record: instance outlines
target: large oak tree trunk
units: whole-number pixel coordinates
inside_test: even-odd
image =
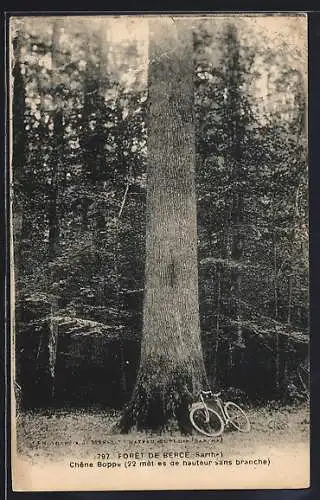
[[[160,428],[176,421],[181,427],[186,424],[188,417],[188,404],[191,395],[207,384],[201,345],[198,303],[196,200],[194,176],[195,160],[195,137],[193,107],[193,53],[192,33],[183,20],[164,19],[149,22],[149,76],[148,177],[146,235],[146,259],[143,333],[140,364],[137,380],[132,399],[121,422],[124,432],[134,425],[140,428]]]

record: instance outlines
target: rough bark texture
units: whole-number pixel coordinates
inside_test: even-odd
[[[198,303],[196,201],[194,175],[195,159],[195,139],[193,109],[193,56],[192,33],[183,20],[165,19],[150,22],[149,76],[148,173],[146,236],[146,257],[143,335],[139,373],[131,402],[124,415],[121,425],[124,432],[134,425],[140,428],[161,428],[175,421],[183,427],[188,421],[188,404],[194,393],[206,385],[206,378],[201,345]]]

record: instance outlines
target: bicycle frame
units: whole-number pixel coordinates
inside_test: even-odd
[[[225,423],[226,426],[228,424],[230,420],[227,416],[224,409],[224,404],[221,398],[217,396],[213,398],[214,399],[219,409]]]
[[[208,407],[205,401],[202,393],[200,391],[200,400],[205,410],[205,414],[206,422],[207,424],[209,420],[209,416]]]
[[[230,420],[227,416],[224,410],[224,405],[222,399],[214,394],[213,393],[213,398],[218,407],[225,424],[226,425],[228,424]],[[208,407],[207,403],[205,401],[202,393],[200,393],[200,400],[203,405],[205,409],[206,417],[206,422],[208,422],[209,418],[209,413],[207,409]]]

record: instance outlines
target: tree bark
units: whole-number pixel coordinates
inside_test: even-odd
[[[196,202],[194,174],[195,164],[195,137],[193,107],[193,52],[192,33],[184,21],[169,18],[150,22],[149,51],[149,108],[147,213],[146,222],[146,259],[143,333],[139,371],[131,402],[125,412],[121,425],[124,431],[135,425],[139,428],[162,428],[174,421],[183,427],[188,419],[188,404],[192,395],[207,384],[200,335],[198,296]]]
[[[273,283],[274,291],[273,289],[274,301],[274,316],[275,320],[278,320],[278,263],[277,246],[277,242],[276,229],[274,229],[273,232],[273,261],[274,279]]]
[[[12,303],[15,304],[19,287],[19,279],[22,268],[22,230],[24,219],[24,209],[23,194],[21,190],[25,166],[26,152],[26,137],[24,121],[25,117],[25,84],[21,66],[21,58],[22,34],[18,32],[13,42],[14,65],[12,70],[13,82],[12,123],[11,138],[12,136],[12,163],[10,177],[10,181],[13,180],[13,202],[10,206],[11,215],[10,218],[10,243],[11,249],[10,253],[11,263],[11,284],[14,285]],[[20,352],[16,340],[16,325],[19,321],[17,314],[17,310],[15,310],[15,314],[12,319],[13,343],[13,376],[15,395],[15,405],[18,410],[21,406],[22,401],[21,386],[22,383],[20,374],[21,368]]]
[[[18,32],[13,42],[14,64],[12,74],[14,80],[13,85],[12,120],[12,166],[14,187],[13,218],[14,241],[15,241],[14,249],[15,265],[15,280],[18,281],[19,273],[22,264],[21,259],[21,244],[23,220],[23,195],[21,188],[23,181],[26,156],[26,137],[24,121],[25,115],[25,83],[21,68],[21,49],[22,41],[20,32]]]
[[[227,38],[230,55],[230,66],[229,95],[230,117],[231,121],[230,126],[231,133],[230,140],[230,148],[233,163],[231,176],[233,183],[233,196],[231,212],[232,241],[231,252],[231,259],[236,263],[240,263],[243,256],[243,240],[242,236],[243,214],[243,188],[240,183],[243,179],[243,168],[242,161],[243,157],[241,145],[241,138],[243,135],[243,128],[240,114],[242,105],[239,87],[240,83],[239,79],[240,69],[240,65],[239,42],[237,38],[237,30],[232,26],[228,28]],[[245,347],[243,339],[242,322],[241,297],[242,293],[242,283],[240,266],[236,265],[233,269],[232,274],[232,286],[234,290],[234,318],[237,323],[236,344],[240,349]]]
[[[59,186],[61,178],[63,151],[64,130],[63,121],[63,108],[61,91],[58,84],[56,87],[53,80],[54,96],[54,109],[53,119],[54,135],[51,156],[51,169],[52,173],[49,194],[48,221],[49,221],[49,241],[48,245],[49,249],[49,259],[53,260],[56,256],[58,250],[60,231],[60,225],[58,209],[59,197]],[[60,53],[60,43],[61,19],[55,21],[53,25],[52,42],[52,68],[57,73],[59,67],[61,58]]]
[[[51,392],[50,394],[50,398],[53,399],[55,395],[55,385],[56,367],[58,336],[58,325],[55,319],[55,315],[57,312],[58,306],[56,297],[52,295],[51,300],[51,309],[50,314],[49,333],[48,344],[49,364],[49,368],[50,382],[51,386],[50,388]]]
[[[220,326],[221,304],[221,270],[219,269],[217,273],[217,300],[216,323],[216,332],[214,344],[214,354],[212,362],[213,362],[213,370],[212,383],[213,387],[216,387],[217,381],[218,359],[218,355],[220,335]]]
[[[57,255],[58,251],[60,235],[59,204],[59,193],[63,167],[64,135],[63,108],[61,91],[59,88],[60,81],[58,85],[55,89],[54,97],[53,132],[54,134],[51,157],[51,167],[52,173],[50,189],[48,213],[49,233],[48,252],[50,261],[53,262]],[[58,297],[52,292],[49,299],[51,302],[50,325],[48,343],[48,349],[49,385],[49,398],[53,400],[55,391],[56,361],[59,333],[55,318],[55,315],[58,308]],[[60,65],[61,58],[60,53],[60,44],[61,20],[59,19],[53,23],[52,42],[52,67],[56,72]],[[51,271],[51,290],[54,286],[55,282],[55,277],[53,269]]]

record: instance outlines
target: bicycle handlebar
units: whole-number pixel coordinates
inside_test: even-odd
[[[200,393],[204,395],[212,395],[214,397],[218,397],[222,394],[220,393],[222,392],[214,393],[210,390],[208,391],[201,390]]]

